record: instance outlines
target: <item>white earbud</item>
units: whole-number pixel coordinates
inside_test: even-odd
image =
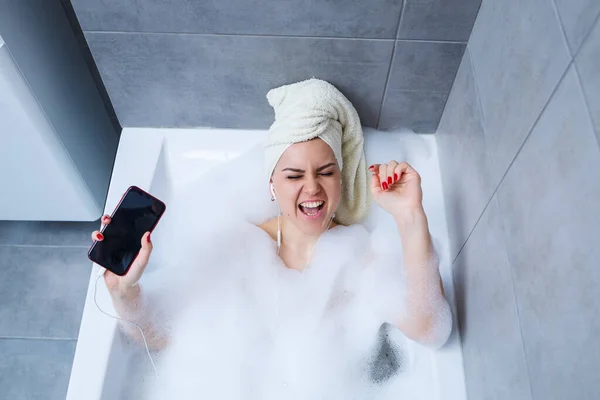
[[[274,189],[273,183],[270,184],[270,189],[273,199],[277,200],[276,199],[276,197]]]

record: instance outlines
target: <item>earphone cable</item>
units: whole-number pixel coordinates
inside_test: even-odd
[[[139,331],[143,340],[146,352],[152,366],[155,376],[158,376],[156,367],[153,359],[151,355],[150,350],[146,338],[142,329],[138,324],[134,322],[108,313],[101,309],[97,301],[96,294],[97,296],[97,289],[98,281],[104,276],[101,273],[97,278],[94,285],[94,295],[93,297],[94,303],[98,310],[105,315],[112,318],[129,323],[135,326]]]

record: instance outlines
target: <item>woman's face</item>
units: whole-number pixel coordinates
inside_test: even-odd
[[[309,141],[293,144],[285,151],[275,167],[271,180],[282,214],[288,217],[303,232],[310,235],[319,234],[329,225],[332,216],[339,205],[341,194],[341,174],[332,149],[322,140],[318,138]]]

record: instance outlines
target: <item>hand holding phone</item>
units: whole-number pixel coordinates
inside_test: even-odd
[[[126,192],[111,216],[106,215],[102,217],[102,230],[92,232],[92,238],[95,242],[88,253],[88,257],[97,264],[107,269],[104,276],[107,287],[111,290],[121,289],[125,290],[135,285],[138,281],[147,265],[152,249],[150,234],[162,216],[166,208],[165,204],[138,187],[132,186]]]
[[[137,256],[134,260],[126,274],[121,276],[114,273],[109,270],[105,271],[104,276],[105,284],[110,291],[117,291],[124,292],[129,288],[134,287],[140,279],[148,263],[153,247],[150,236],[151,236],[151,232],[146,232],[143,236],[140,242],[141,248]],[[92,239],[98,241],[103,241],[104,238],[100,231],[94,231],[92,234]],[[102,218],[102,222],[104,226],[110,224],[112,218],[108,215],[104,215]],[[100,234],[100,239],[97,235]]]

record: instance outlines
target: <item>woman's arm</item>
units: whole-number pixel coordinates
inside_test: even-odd
[[[167,343],[167,337],[166,332],[158,330],[152,322],[152,313],[151,306],[142,294],[142,288],[137,284],[127,289],[117,289],[109,290],[115,310],[122,319],[135,323],[142,329],[149,348],[152,350],[161,350],[165,348]],[[135,325],[124,321],[119,321],[124,332],[130,337],[143,345],[144,342],[139,330]]]
[[[452,321],[449,306],[445,298],[438,267],[438,261],[431,239],[426,215],[422,207],[413,209],[407,209],[403,212],[394,216],[401,238],[403,253],[405,285],[405,314],[398,323],[399,328],[411,339],[437,348],[445,343],[450,333]]]
[[[149,347],[154,350],[159,350],[164,348],[167,342],[165,332],[158,331],[152,323],[153,307],[144,296],[138,283],[148,263],[153,247],[150,236],[151,232],[146,232],[141,239],[141,249],[128,271],[124,276],[117,275],[107,269],[103,275],[106,286],[111,296],[114,307],[120,318],[126,321],[119,321],[124,332],[138,343],[145,344],[138,328],[132,322],[138,325],[142,331]],[[103,241],[105,237],[95,230],[92,234],[92,240]],[[110,215],[104,215],[101,219],[103,225],[108,225],[112,222]]]
[[[438,261],[431,240],[427,219],[422,204],[421,176],[406,162],[399,163],[393,160],[386,164],[375,164],[368,169],[373,173],[371,191],[377,203],[395,218],[401,238],[403,254],[405,281],[405,313],[398,323],[399,328],[411,339],[433,347],[439,347],[445,343],[451,331],[452,323],[450,308],[444,296],[438,268]]]

